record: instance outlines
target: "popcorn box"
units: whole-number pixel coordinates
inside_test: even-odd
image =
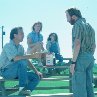
[[[54,55],[52,54],[46,54],[46,64],[47,66],[51,66],[55,64],[53,64],[53,59]]]

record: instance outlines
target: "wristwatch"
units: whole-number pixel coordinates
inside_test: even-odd
[[[14,62],[14,59],[11,59],[11,62]]]
[[[71,60],[71,64],[76,64],[76,62],[72,61]]]

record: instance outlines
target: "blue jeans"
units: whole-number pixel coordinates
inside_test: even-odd
[[[27,72],[27,68],[28,62],[27,60],[20,60],[16,62],[14,62],[14,63],[9,65],[5,68],[4,69],[3,71],[2,69],[2,73],[1,71],[3,77],[7,79],[13,79],[18,78],[19,80],[19,87],[24,87],[29,90],[33,91],[38,84],[39,83],[39,79],[38,75],[32,72]]]
[[[75,66],[75,72],[73,76],[72,77],[72,85],[73,93],[73,97],[94,97],[94,93],[92,83],[93,79],[92,81],[93,78],[92,73],[92,71],[94,63],[94,58],[92,54],[88,53],[83,53],[79,55],[77,59],[77,62]]]
[[[58,54],[60,53],[55,53],[55,57],[58,61],[59,59],[59,62],[63,62],[63,59],[62,55]]]

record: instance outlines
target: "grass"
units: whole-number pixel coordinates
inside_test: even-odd
[[[55,87],[64,86],[68,86],[69,84],[69,82],[67,81],[41,81],[37,87],[44,87],[42,86],[47,87]],[[35,90],[31,93],[34,95],[35,94],[49,94],[62,93],[69,93],[69,89],[50,89],[48,90]],[[11,87],[16,85],[17,83],[18,85],[18,82],[14,82],[10,81],[12,82],[9,81],[5,83],[6,87]],[[93,72],[96,77],[97,75],[97,64],[96,64],[93,69]],[[16,95],[19,93],[17,92],[14,93],[10,95]],[[66,69],[65,72],[66,73],[68,74],[68,69]],[[97,88],[94,88],[94,91],[97,91]],[[60,77],[62,76],[55,76],[59,78]],[[97,97],[96,95],[95,97]],[[53,75],[53,77],[54,77],[54,76]]]
[[[67,89],[51,89],[49,90],[37,90],[33,91],[33,94],[51,94],[60,93],[69,92],[69,90]],[[39,82],[41,83],[37,86],[39,87],[43,86],[48,87],[53,87],[64,86],[62,85],[67,86],[68,86],[68,82],[59,82],[61,81],[53,82],[54,81],[50,82],[46,81],[47,82]]]
[[[59,87],[65,85],[63,86],[68,86],[69,84],[69,82],[65,81],[55,81],[57,82],[51,81],[41,81],[37,87]],[[34,95],[35,94],[49,94],[62,93],[67,92],[65,93],[69,92],[69,89],[51,89],[49,90],[35,90],[31,93]],[[6,88],[7,87],[11,87],[16,85],[17,83],[18,85],[18,82],[14,82],[10,81],[12,82],[9,81],[5,83]],[[16,92],[11,95],[16,95],[19,93],[17,92]],[[57,75],[57,77],[58,77],[58,76]]]

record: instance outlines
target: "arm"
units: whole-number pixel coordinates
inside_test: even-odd
[[[49,51],[51,44],[51,42],[49,41],[47,41],[46,48],[50,53],[50,49]]]
[[[8,57],[9,61],[16,61],[24,59],[26,59],[39,58],[41,55],[41,53],[35,53],[28,55],[24,55],[24,50],[22,46],[19,47],[19,50],[21,51],[17,52],[17,50],[13,45],[7,44],[6,44],[3,49],[4,49],[5,52],[7,57]]]
[[[57,43],[58,51],[59,54],[60,52],[60,48],[59,43]]]
[[[32,43],[34,42],[30,39],[32,38],[27,38],[27,41],[28,47],[32,48],[36,45],[40,44],[43,45],[43,42],[40,41],[36,43]]]
[[[31,38],[27,38],[27,41],[28,47],[32,48],[32,47],[36,45],[32,42]]]
[[[72,74],[73,75],[75,70],[74,70],[75,68],[75,64],[80,50],[81,44],[81,36],[80,27],[77,25],[75,25],[73,29],[74,32],[73,33],[77,34],[75,36],[74,45],[73,52],[72,63],[70,67],[70,71]]]
[[[35,58],[39,58],[40,55],[41,57],[41,53],[34,53],[36,54],[27,55],[19,56],[15,56],[13,59],[13,61],[16,61],[24,59],[30,59]]]
[[[32,63],[28,60],[28,64],[30,65],[28,65],[36,74],[38,71]]]
[[[41,75],[43,74],[39,72],[32,63],[28,60],[28,66],[38,75],[40,79],[44,76]]]
[[[79,39],[75,39],[74,49],[72,61],[75,62],[76,62],[80,49],[80,43]],[[72,74],[73,75],[74,74],[75,64],[76,63],[72,63],[70,67],[70,71]]]
[[[74,48],[72,61],[75,62],[76,62],[80,49],[80,40],[79,39],[75,39],[75,41]]]
[[[74,50],[73,55],[72,62],[76,62],[80,49],[80,40],[79,39],[75,39]],[[72,63],[70,67],[70,71],[72,74],[73,76],[75,69],[74,71],[75,67],[75,63]]]

